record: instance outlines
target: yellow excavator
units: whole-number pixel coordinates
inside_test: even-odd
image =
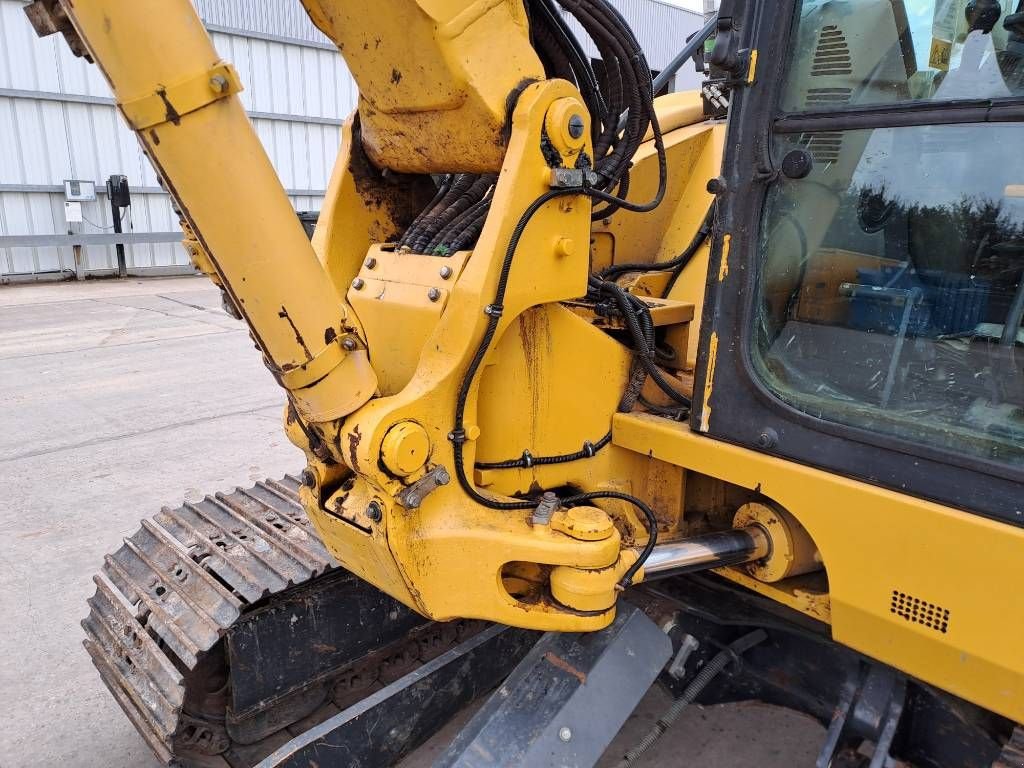
[[[104,72],[123,114],[177,205],[193,262],[223,290],[225,310],[246,322],[270,372],[287,394],[284,429],[308,460],[301,473],[159,512],[104,561],[85,623],[87,649],[110,691],[159,759],[178,766],[377,766],[399,761],[463,706],[498,686],[440,758],[438,766],[591,766],[655,680],[673,692],[672,708],[620,762],[633,765],[687,705],[756,699],[810,713],[826,727],[817,766],[1024,766],[1024,466],[1024,1],[1001,0],[727,0],[669,69],[696,59],[708,76],[700,92],[663,95],[631,30],[605,0],[301,0],[314,24],[336,43],[360,89],[312,240],[305,234],[237,96],[244,83],[214,48],[189,0],[34,0],[25,10],[40,35],[57,33]]]

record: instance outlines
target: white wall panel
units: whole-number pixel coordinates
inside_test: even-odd
[[[259,33],[324,44],[330,41],[313,25],[299,0],[205,0],[193,0],[202,17],[209,24],[247,30]]]
[[[109,90],[97,67],[72,54],[60,35],[37,39],[23,12],[24,0],[0,0],[0,88],[9,92],[0,96],[0,235],[66,235],[61,184],[67,178],[92,179],[101,190],[105,179],[116,172],[127,175],[134,190],[131,225],[135,233],[177,231],[177,223],[167,195],[159,192],[157,176],[111,100]],[[321,193],[327,187],[340,142],[339,124],[356,108],[357,89],[340,55],[310,21],[299,0],[193,0],[205,22],[217,30],[210,34],[221,56],[235,64],[245,85],[241,103],[254,115],[254,127],[287,190]],[[635,27],[655,69],[664,64],[700,24],[700,17],[650,0],[612,0]],[[0,274],[74,269],[71,247],[0,247]],[[153,267],[188,264],[182,247],[171,242],[127,246],[129,267]],[[84,203],[85,233],[107,232],[112,225],[105,195],[94,203]],[[117,266],[114,246],[84,248],[88,268],[103,271]],[[297,210],[318,210],[323,194],[291,196]]]
[[[101,189],[105,179],[116,172],[127,175],[133,188],[157,189],[159,180],[134,137],[112,103],[80,103],[60,99],[60,95],[109,99],[110,91],[96,67],[73,55],[59,36],[39,40],[24,17],[22,0],[0,0],[0,88],[31,93],[54,94],[54,98],[0,96],[0,186],[49,187],[55,191],[0,191],[0,235],[39,235],[66,234],[62,193],[55,189],[67,178],[94,180]],[[248,0],[208,1],[206,22],[228,27],[243,25],[246,31],[235,33],[213,32],[212,37],[220,54],[236,65],[246,87],[241,97],[248,111],[273,115],[276,119],[254,118],[254,125],[286,189],[323,191],[326,187],[341,138],[338,126],[303,122],[302,117],[342,120],[354,109],[356,91],[341,57],[334,51],[307,45],[326,42],[309,23],[297,0],[266,5]],[[75,269],[71,246],[0,248],[0,275]],[[124,228],[138,233],[177,231],[177,220],[166,194],[134,192],[130,221],[126,218]],[[162,267],[188,264],[183,248],[173,242],[126,246],[128,268]],[[83,234],[111,232],[111,215],[104,195],[95,202],[83,204]],[[109,270],[117,267],[115,246],[88,246],[83,249],[88,270]],[[299,210],[318,210],[323,196],[292,197]],[[250,32],[305,41],[302,46],[250,36]]]

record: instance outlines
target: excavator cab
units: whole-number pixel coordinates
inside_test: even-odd
[[[729,253],[718,252],[724,279],[712,285],[710,320],[703,329],[705,346],[713,334],[741,341],[718,354],[713,391],[704,358],[702,400],[695,413],[722,404],[700,428],[715,436],[1010,522],[1019,522],[1024,502],[1020,493],[1024,456],[1024,157],[1021,150],[1024,80],[1020,63],[1022,9],[1009,2],[906,0],[803,0],[751,18],[749,47],[760,51],[756,86],[735,91],[723,192],[720,201],[723,229],[734,233]]]

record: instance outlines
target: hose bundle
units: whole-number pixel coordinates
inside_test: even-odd
[[[625,20],[607,0],[526,0],[533,43],[548,77],[565,79],[577,86],[590,114],[594,157],[589,159],[599,181],[586,188],[586,194],[606,205],[592,213],[595,219],[606,218],[621,209],[638,212],[650,211],[662,201],[667,183],[667,164],[661,131],[654,112],[652,76],[645,55]],[[416,253],[444,256],[473,246],[482,231],[490,206],[496,180],[494,175],[450,174],[440,180],[437,195],[399,240],[398,247]],[[659,187],[654,199],[641,205],[627,201],[630,163],[649,129],[653,132],[659,163]],[[603,78],[599,77],[562,11],[577,22],[598,50]]]

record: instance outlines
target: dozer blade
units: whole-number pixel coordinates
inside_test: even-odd
[[[156,755],[170,766],[251,767],[288,741],[454,647],[485,627],[482,622],[464,621],[441,624],[428,621],[336,565],[319,540],[298,503],[298,479],[290,476],[164,511],[149,520],[114,553],[106,557],[84,622],[85,645],[106,686]]]

